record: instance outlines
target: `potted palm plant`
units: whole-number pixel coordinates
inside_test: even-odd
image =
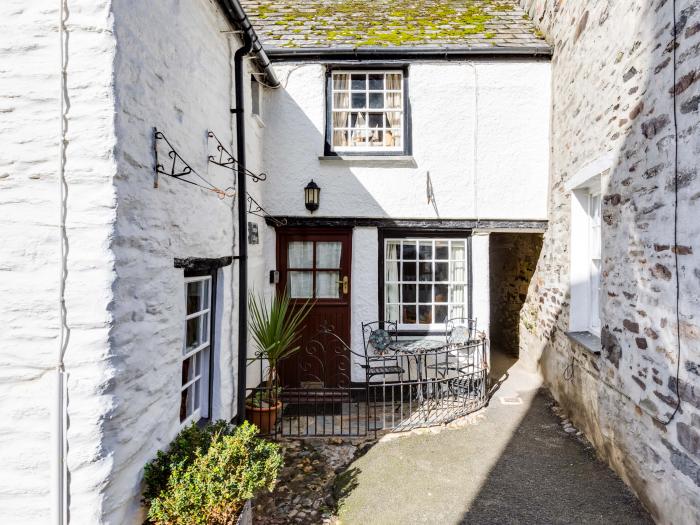
[[[276,294],[270,303],[261,295],[251,294],[249,298],[250,326],[251,334],[256,346],[255,359],[265,359],[268,365],[263,387],[255,390],[246,403],[247,420],[259,427],[262,434],[270,433],[275,427],[282,405],[280,397],[279,372],[280,362],[300,349],[299,341],[301,334],[302,324],[310,312],[312,304],[309,300],[304,304],[293,307],[287,291]]]

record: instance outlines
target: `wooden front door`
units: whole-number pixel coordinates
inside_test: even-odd
[[[278,291],[287,290],[295,304],[302,304],[309,300],[314,302],[311,312],[306,319],[300,342],[301,350],[285,360],[281,367],[281,380],[284,387],[319,388],[350,387],[350,356],[343,344],[331,336],[318,333],[322,326],[332,327],[333,332],[349,347],[350,339],[350,280],[352,230],[304,228],[278,229],[277,246],[277,261],[279,273]]]

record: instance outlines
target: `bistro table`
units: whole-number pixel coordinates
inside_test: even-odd
[[[444,349],[448,344],[444,341],[429,339],[416,339],[414,340],[399,341],[390,343],[387,348],[391,350],[414,358],[416,363],[417,373],[417,378],[419,383],[419,387],[417,393],[417,397],[419,401],[423,401],[423,360],[425,355],[431,352],[436,352]]]

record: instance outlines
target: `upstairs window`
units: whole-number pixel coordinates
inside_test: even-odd
[[[357,153],[371,154],[384,153],[394,154],[407,152],[404,72],[400,70],[380,71],[351,71],[335,70],[330,73],[329,88],[329,106],[327,147],[336,154]]]

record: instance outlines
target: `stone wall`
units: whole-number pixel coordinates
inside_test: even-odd
[[[700,2],[688,0],[676,1],[676,74],[673,63],[673,1],[667,0],[616,2],[568,2],[548,0],[521,0],[556,50],[551,66],[553,103],[550,180],[549,229],[521,318],[521,356],[542,371],[555,396],[598,449],[601,456],[627,481],[653,515],[662,523],[700,523],[700,334],[698,330],[700,266],[697,160],[700,149],[699,103],[700,79]],[[603,191],[602,352],[599,356],[570,341],[566,334],[569,326],[569,222],[571,197],[564,185],[590,162],[606,157],[612,159],[602,174]],[[675,160],[674,94],[676,98],[678,161],[678,242],[674,243]],[[663,424],[675,409],[677,387],[683,403],[671,424]],[[680,289],[678,324],[676,313],[676,282]],[[680,332],[680,361],[676,336]]]
[[[519,344],[519,327],[520,313],[527,296],[528,288],[538,260],[542,244],[542,236],[538,234],[516,233],[491,233],[490,238],[490,254],[489,252],[491,309],[490,316],[490,341],[492,350],[498,350],[505,354],[517,356]]]

